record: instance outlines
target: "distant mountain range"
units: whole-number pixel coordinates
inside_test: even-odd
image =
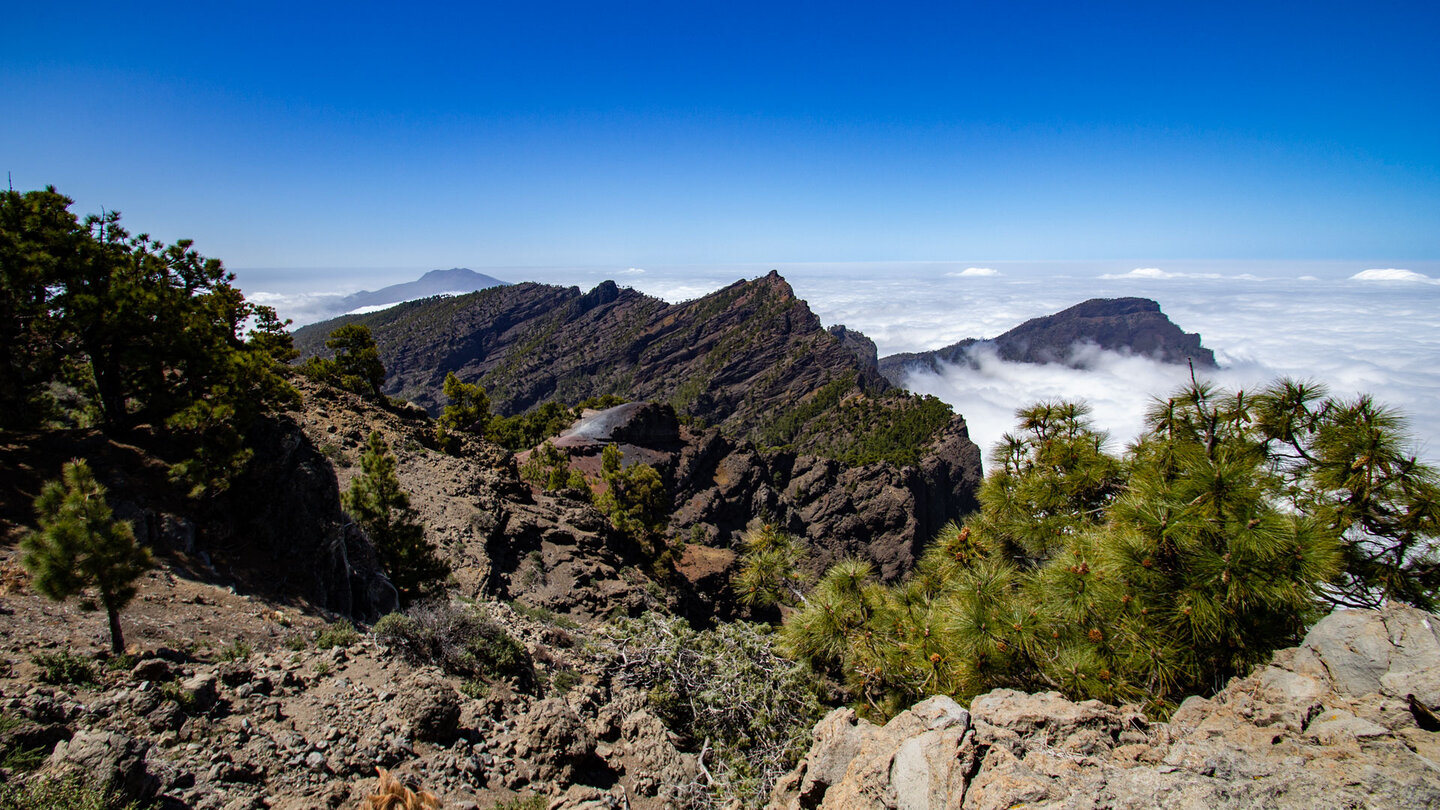
[[[464,268],[454,268],[446,270],[431,270],[417,280],[388,286],[375,291],[361,291],[342,298],[336,308],[337,313],[347,313],[361,309],[387,306],[407,301],[444,294],[462,294],[509,284],[504,281]]]
[[[879,372],[894,385],[903,386],[906,373],[914,369],[938,371],[941,363],[976,364],[975,352],[984,349],[993,350],[1000,359],[1011,362],[1038,363],[1057,363],[1079,368],[1085,367],[1083,357],[1074,353],[1077,346],[1092,345],[1105,350],[1129,353],[1171,363],[1193,362],[1199,368],[1215,368],[1216,364],[1212,350],[1201,347],[1201,335],[1183,331],[1163,314],[1157,301],[1141,298],[1092,299],[1052,315],[1032,319],[992,339],[970,338],[933,351],[891,355],[878,360]]]

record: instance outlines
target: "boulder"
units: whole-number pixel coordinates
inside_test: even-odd
[[[460,700],[456,692],[445,681],[426,673],[420,673],[409,679],[400,691],[397,701],[398,718],[410,736],[417,740],[440,743],[449,743],[456,738],[460,716]]]
[[[124,801],[147,802],[156,795],[160,781],[147,770],[146,758],[149,746],[146,742],[115,732],[86,730],[76,733],[71,739],[57,744],[47,761],[44,771],[57,776],[78,776],[82,782],[95,789],[115,791]]]
[[[1317,624],[1300,647],[1278,652],[1270,663],[1210,697],[1190,696],[1165,723],[1149,723],[1137,707],[1072,701],[1055,692],[1031,694],[1003,688],[973,698],[968,715],[947,698],[930,698],[880,728],[839,709],[817,725],[811,751],[772,793],[770,808],[1009,808],[1019,806],[1082,808],[1192,807],[1197,808],[1430,808],[1440,806],[1440,740],[1431,685],[1440,674],[1439,618],[1408,607],[1392,606],[1380,611],[1337,611]]]
[[[522,759],[521,773],[530,783],[551,782],[563,786],[573,783],[577,773],[593,766],[596,747],[595,737],[566,702],[558,698],[548,698],[533,705],[527,713],[518,719],[515,733],[517,758]]]

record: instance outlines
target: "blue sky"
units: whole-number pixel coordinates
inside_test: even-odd
[[[131,227],[168,240],[186,236],[233,267],[613,265],[949,260],[1345,259],[1385,267],[1440,258],[1440,16],[1435,3],[958,3],[887,6],[871,3],[488,3],[416,6],[355,2],[338,11],[319,3],[17,4],[4,12],[5,47],[0,53],[0,165],[22,190],[52,184],[76,199],[78,212],[120,208]]]

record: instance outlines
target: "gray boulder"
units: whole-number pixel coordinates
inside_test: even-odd
[[[1009,808],[1023,805],[1063,808],[1424,808],[1440,807],[1440,736],[1425,710],[1437,706],[1436,682],[1440,677],[1440,618],[1402,605],[1379,611],[1337,611],[1317,624],[1300,647],[1278,652],[1271,663],[1210,697],[1190,697],[1163,723],[1149,723],[1137,707],[1071,701],[1056,693],[1028,694],[1004,688],[973,698],[968,714],[947,698],[930,698],[880,728],[839,709],[817,725],[813,746],[798,768],[779,782],[768,807],[778,810],[821,808]]]
[[[148,771],[146,759],[149,744],[120,733],[88,730],[76,733],[71,739],[58,743],[46,763],[45,772],[57,776],[76,776],[85,784],[96,789],[113,791],[125,801],[147,802],[156,795],[160,781]]]

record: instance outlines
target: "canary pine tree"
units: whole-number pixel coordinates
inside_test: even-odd
[[[398,592],[402,603],[409,604],[429,592],[440,588],[449,572],[449,566],[438,557],[434,548],[425,538],[425,531],[410,503],[408,494],[401,488],[396,472],[396,460],[382,436],[376,431],[368,436],[366,451],[361,456],[362,471],[342,497],[343,505],[374,543],[382,564]]]
[[[437,443],[447,452],[455,452],[459,445],[459,438],[455,434],[460,431],[483,435],[490,416],[490,400],[482,387],[476,384],[462,382],[452,371],[446,376],[443,385],[443,392],[450,401],[436,422],[435,435]]]
[[[86,589],[94,588],[108,617],[112,653],[124,653],[124,641],[118,614],[136,594],[135,580],[153,563],[147,550],[137,544],[130,523],[114,519],[110,508],[105,501],[105,491],[85,461],[77,460],[64,464],[61,480],[48,482],[35,502],[39,528],[22,539],[22,564],[30,573],[35,590],[59,602]]]
[[[1161,709],[1185,694],[1211,692],[1284,646],[1297,643],[1307,625],[1335,605],[1374,605],[1391,598],[1428,608],[1437,601],[1437,485],[1435,472],[1404,452],[1403,420],[1363,397],[1351,402],[1330,398],[1316,386],[1282,380],[1253,394],[1222,391],[1195,381],[1151,407],[1143,436],[1118,459],[1104,452],[1105,440],[1078,406],[1051,402],[1019,411],[1020,427],[996,452],[977,515],[964,527],[950,526],[940,533],[906,580],[885,587],[863,563],[847,562],[832,566],[782,632],[788,651],[845,688],[869,712],[886,717],[929,693],[943,692],[964,698],[998,686],[1059,690],[1075,697],[1147,701]]]

